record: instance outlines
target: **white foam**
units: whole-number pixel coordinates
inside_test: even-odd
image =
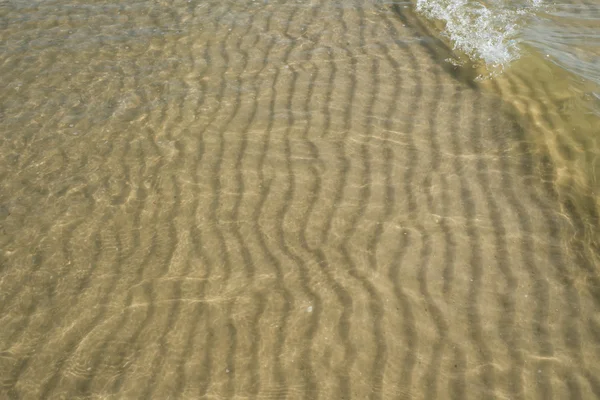
[[[518,47],[520,27],[525,17],[531,14],[531,10],[542,6],[542,0],[529,0],[528,4],[519,6],[509,5],[506,1],[488,0],[486,4],[473,0],[417,0],[416,10],[427,18],[441,21],[446,25],[443,34],[451,40],[457,50],[464,52],[472,59],[476,61],[482,61],[489,66],[503,66],[520,57]]]

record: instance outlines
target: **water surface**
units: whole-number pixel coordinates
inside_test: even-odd
[[[18,0],[0,4],[0,399],[187,399],[258,398],[289,399],[586,399],[600,397],[600,283],[597,247],[596,143],[593,106],[578,88],[564,56],[536,54],[533,46],[562,46],[558,40],[517,41],[514,54],[494,77],[478,78],[494,67],[472,54],[470,60],[436,22],[417,11],[417,4],[368,1],[141,1],[128,3]]]

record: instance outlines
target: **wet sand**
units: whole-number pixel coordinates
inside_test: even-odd
[[[430,36],[408,7],[366,2],[205,2],[189,1],[116,4],[76,2],[0,3],[0,160],[0,399],[587,399],[600,397],[600,290],[597,254],[585,235],[586,217],[575,207],[568,208],[546,173],[540,151],[502,92],[482,89],[467,72],[443,62],[448,50]]]

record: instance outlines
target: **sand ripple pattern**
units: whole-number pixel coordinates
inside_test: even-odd
[[[600,397],[600,289],[595,252],[579,239],[581,222],[553,194],[520,130],[496,94],[479,90],[460,72],[442,62],[446,51],[425,30],[407,7],[368,1],[153,1],[116,3],[0,1],[0,357],[0,399],[586,399]]]

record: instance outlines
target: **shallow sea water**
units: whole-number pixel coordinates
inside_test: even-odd
[[[593,40],[566,44],[539,33],[562,11],[599,9],[585,4],[536,10],[517,35],[516,57],[497,68],[465,53],[438,23],[417,10],[417,3],[348,0],[328,1],[145,1],[113,2],[1,0],[0,17],[0,399],[600,399],[600,261],[598,257],[597,118]],[[598,35],[598,20],[591,11],[582,11],[589,35]],[[580,30],[583,25],[570,14],[562,26]],[[579,55],[581,63],[567,56],[566,48]]]

